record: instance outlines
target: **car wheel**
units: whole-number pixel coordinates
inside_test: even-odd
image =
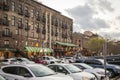
[[[108,70],[109,72],[109,77],[111,78],[115,77],[115,74],[113,70]]]

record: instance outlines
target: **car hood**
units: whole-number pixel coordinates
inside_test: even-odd
[[[115,68],[120,69],[120,66],[112,64],[107,64],[107,68]]]
[[[58,73],[59,74],[49,76],[39,77],[38,77],[33,80],[72,80],[74,79],[70,77],[70,76]]]
[[[88,78],[92,78],[96,77],[92,74],[87,72],[82,71],[84,72],[74,73],[70,74],[71,77],[76,78],[80,78],[84,77]]]

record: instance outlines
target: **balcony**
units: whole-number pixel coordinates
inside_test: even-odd
[[[46,19],[43,15],[42,22],[44,22],[45,24],[46,20]]]
[[[3,25],[8,26],[9,26],[9,20],[5,19],[4,21],[3,19]]]
[[[36,19],[38,21],[40,21],[40,16],[37,16]]]
[[[25,28],[26,31],[30,30],[30,26],[28,25],[26,25]]]
[[[3,19],[0,18],[0,25],[4,24],[3,23]]]
[[[9,32],[3,31],[2,32],[2,36],[5,37],[12,37],[12,32],[8,31]]]
[[[42,31],[42,34],[46,34],[46,30],[44,28]]]
[[[57,33],[56,31],[55,36],[58,36],[58,32]]]
[[[6,3],[6,6],[4,3],[3,8],[4,11],[9,11],[9,7]]]
[[[0,1],[0,9],[2,9],[2,3]]]
[[[30,15],[28,11],[25,11],[25,17],[28,17],[29,19]]]
[[[19,15],[23,15],[23,10],[21,9],[19,9],[18,12]]]
[[[53,30],[51,33],[52,37],[54,34]]]
[[[36,31],[38,33],[40,33],[40,28],[37,28]]]
[[[19,29],[23,29],[23,25],[24,26],[22,23],[18,23],[18,27]]]

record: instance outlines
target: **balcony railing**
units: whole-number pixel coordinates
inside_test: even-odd
[[[25,17],[30,17],[30,15],[28,11],[25,12]]]
[[[5,11],[9,11],[9,6],[4,4],[3,7],[4,12]]]
[[[37,16],[36,19],[38,21],[40,21],[40,16]]]
[[[58,32],[57,33],[56,31],[55,36],[58,36]]]
[[[25,27],[26,32],[27,31],[30,30],[30,26],[28,25],[26,26]]]
[[[46,34],[46,30],[44,28],[42,31],[42,34]]]
[[[0,18],[0,25],[4,24],[3,23],[3,19]]]
[[[5,37],[12,37],[12,32],[8,31],[10,32],[2,31],[2,36]]]
[[[23,10],[22,9],[18,9],[18,13],[19,15],[23,15]]]
[[[9,20],[3,20],[3,25],[8,26],[9,26]]]
[[[40,28],[37,28],[36,31],[38,33],[40,33]]]
[[[23,25],[24,26],[22,23],[18,23],[18,27],[19,29],[23,29]]]

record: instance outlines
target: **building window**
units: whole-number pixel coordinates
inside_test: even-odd
[[[18,27],[20,28],[24,27],[22,25],[22,18],[19,18],[18,21]]]
[[[15,34],[19,34],[19,32],[16,28],[15,33]]]
[[[10,35],[10,29],[6,28],[5,31],[5,35]]]
[[[28,32],[26,30],[25,35],[27,38],[28,36]]]
[[[31,37],[34,38],[34,33],[33,31]]]
[[[33,19],[34,15],[34,10],[32,8],[31,12],[31,16]]]
[[[16,39],[15,43],[16,47],[18,45],[18,41]]]
[[[9,40],[5,40],[4,43],[5,45],[9,45]]]
[[[12,11],[15,11],[15,2],[12,1]]]
[[[27,40],[25,43],[26,47],[28,44]]]
[[[31,29],[34,30],[34,22],[32,22],[31,25]]]
[[[15,26],[15,16],[12,16],[12,26]]]
[[[27,29],[28,25],[28,20],[25,20],[25,26]]]
[[[6,5],[8,4],[8,0],[5,0],[3,1],[5,6]]]
[[[4,20],[3,18],[4,22],[2,23],[6,24],[8,20],[8,15],[6,13],[4,16]]]

